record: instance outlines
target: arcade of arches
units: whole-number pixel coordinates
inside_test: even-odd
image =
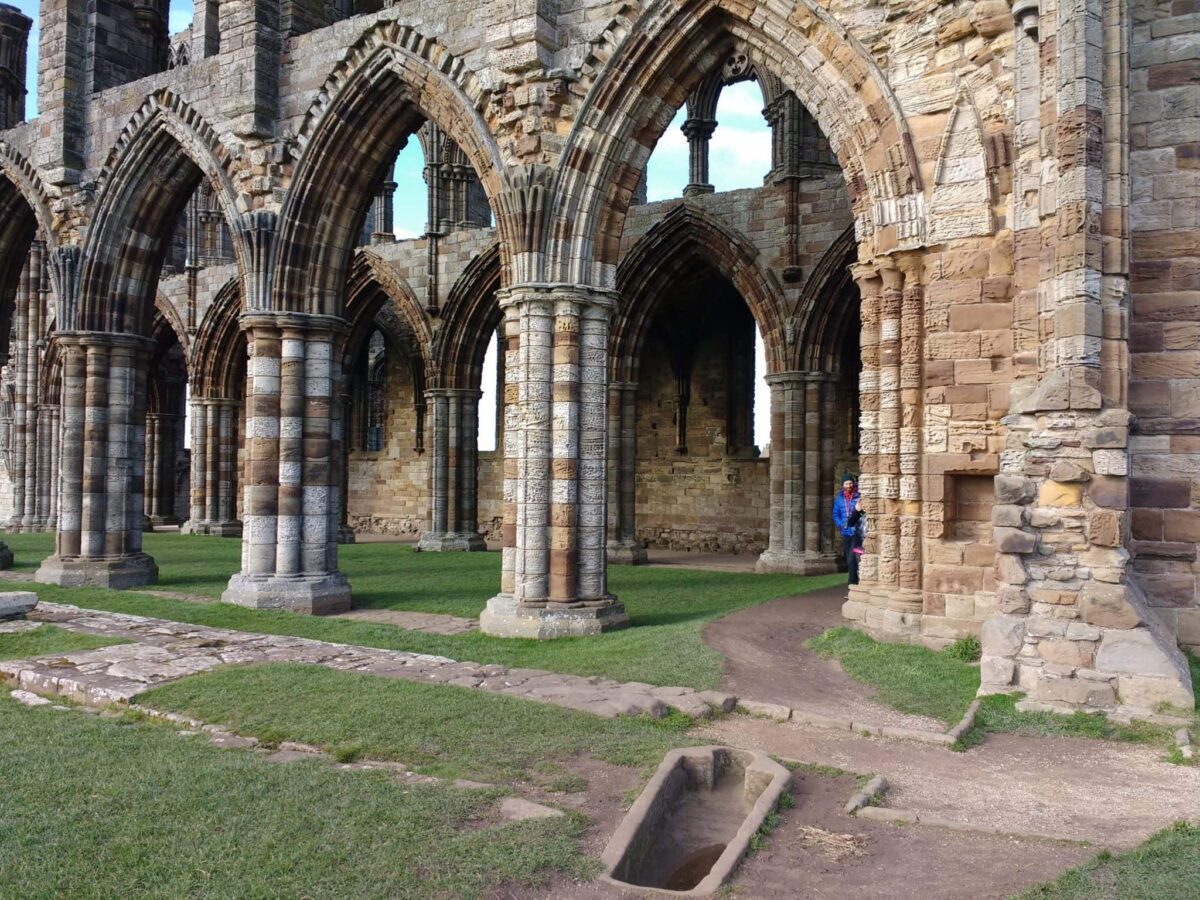
[[[1035,0],[934,3],[537,0],[500,22],[497,3],[198,1],[190,30],[166,34],[166,4],[119,0],[77,16],[66,0],[42,2],[37,120],[21,121],[29,19],[0,4],[0,324],[10,530],[53,530],[57,543],[37,579],[64,585],[141,586],[158,577],[140,535],[158,524],[242,541],[242,565],[223,597],[229,603],[321,613],[350,607],[336,549],[358,531],[412,535],[423,552],[503,548],[502,579],[480,622],[490,634],[539,637],[592,634],[629,623],[606,581],[607,564],[644,562],[648,548],[755,554],[759,571],[823,573],[845,565],[828,514],[843,470],[859,476],[871,530],[844,616],[882,638],[940,644],[971,632],[983,636],[982,693],[1022,690],[1035,708],[1115,711],[1195,704],[1180,644],[1200,649],[1197,311],[1194,152],[1175,148],[1172,91],[1191,77],[1172,69],[1169,49],[1130,55],[1130,34],[1148,47],[1176,32],[1182,15],[1156,0]],[[722,89],[749,80],[760,88],[772,159],[761,187],[715,192],[708,158]],[[409,240],[394,236],[395,157],[416,137],[424,155],[425,233]],[[679,109],[690,160],[683,197],[646,202],[646,161]],[[769,443],[755,444],[754,391],[769,392]],[[485,370],[495,358],[496,404],[480,403]],[[496,450],[479,448],[481,423],[496,434]],[[757,334],[767,371],[754,373]]]

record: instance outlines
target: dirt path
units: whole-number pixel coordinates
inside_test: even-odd
[[[794,778],[795,808],[782,812],[780,822],[763,847],[744,862],[732,880],[728,896],[742,898],[841,898],[888,897],[956,900],[962,898],[1007,898],[1037,883],[1048,880],[1090,858],[1096,850],[1075,844],[983,834],[971,834],[921,826],[903,827],[846,816],[841,809],[856,787],[853,776],[833,777],[799,771]],[[494,898],[552,897],[563,900],[597,900],[646,896],[598,882],[580,883],[559,876],[545,891],[496,892]],[[598,806],[592,799],[581,810],[599,818],[584,841],[587,853],[598,855],[619,820],[609,804]]]
[[[885,775],[890,784],[886,805],[973,826],[988,827],[1011,833],[1034,833],[1092,842],[1099,847],[1122,849],[1132,847],[1177,819],[1200,820],[1200,768],[1176,766],[1165,762],[1162,747],[1075,738],[1034,738],[1000,734],[989,736],[983,746],[961,753],[920,744],[856,737],[851,734],[768,722],[744,717],[733,717],[705,726],[697,736],[703,740],[768,751],[779,756],[838,767],[851,772]]]
[[[705,641],[727,659],[723,689],[740,697],[781,704],[828,716],[879,725],[944,731],[947,725],[929,717],[905,714],[871,700],[872,689],[846,675],[836,661],[823,659],[804,648],[804,642],[830,628],[843,624],[839,608],[845,599],[845,587],[837,587],[794,597],[782,598],[735,612],[710,624],[704,632]]]

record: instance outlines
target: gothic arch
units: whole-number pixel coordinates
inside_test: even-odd
[[[189,359],[192,397],[201,398],[221,398],[240,399],[241,391],[240,379],[247,352],[239,321],[242,305],[239,279],[231,278],[219,291],[205,313],[195,337]]]
[[[481,381],[483,363],[490,341],[504,316],[494,296],[501,285],[501,261],[499,244],[494,244],[473,259],[453,286],[442,312],[442,320],[434,347],[438,369],[448,387],[475,388]]]
[[[411,288],[405,280],[392,271],[384,261],[367,250],[356,253],[346,291],[347,299],[346,316],[351,328],[345,344],[345,368],[349,370],[381,314],[391,323],[387,336],[392,341],[419,355],[427,373],[434,364],[430,348],[433,340],[428,319]],[[400,340],[406,331],[409,341]]]
[[[16,190],[21,194],[37,222],[37,229],[50,250],[58,246],[58,222],[52,211],[53,200],[36,170],[25,156],[5,141],[0,141],[0,171]]]
[[[62,330],[87,330],[146,335],[162,258],[172,228],[201,178],[208,178],[231,225],[237,218],[237,205],[231,175],[231,157],[204,119],[176,95],[165,89],[150,95],[126,125],[99,177],[98,197],[85,241],[74,321],[59,322]],[[235,237],[234,250],[240,261],[243,251]]]
[[[745,236],[713,215],[685,202],[681,202],[643,236],[623,258],[617,272],[617,286],[622,299],[611,330],[613,381],[634,381],[641,347],[662,291],[698,264],[706,265],[723,275],[745,300],[763,336],[769,374],[784,370],[786,363],[784,301],[756,261],[758,250]]]
[[[342,315],[345,283],[358,232],[376,186],[400,141],[427,119],[436,122],[466,153],[492,203],[503,179],[499,152],[480,114],[484,92],[472,72],[437,43],[396,22],[380,22],[371,28],[337,67],[309,111],[297,142],[300,154],[280,216],[278,246],[273,267],[276,304],[285,310]]]
[[[842,303],[848,291],[855,290],[849,268],[857,258],[853,226],[843,232],[826,250],[806,281],[797,305],[793,325],[795,337],[789,344],[789,371],[834,371],[840,363],[837,350],[852,319],[857,324],[857,307]]]
[[[609,287],[615,280],[621,233],[632,195],[656,141],[699,82],[737,48],[746,48],[759,69],[774,73],[808,108],[827,136],[845,174],[860,240],[869,254],[923,243],[923,187],[912,140],[897,102],[868,52],[835,19],[810,0],[801,0],[787,19],[770,8],[727,0],[657,0],[649,6],[604,73],[592,87],[579,112],[556,173],[558,206],[547,219],[550,241],[568,247],[540,278],[548,281],[575,280]]]

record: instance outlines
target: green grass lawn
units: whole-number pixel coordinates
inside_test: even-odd
[[[405,786],[384,773],[342,771],[317,763],[274,764],[246,751],[219,751],[202,738],[183,739],[165,727],[20,706],[0,691],[0,770],[5,774],[0,800],[0,896],[25,898],[192,897],[493,897],[498,888],[536,887],[554,870],[588,878],[595,865],[581,854],[578,841],[585,824],[580,815],[500,826],[484,824],[499,794],[496,790],[462,790],[440,785]]]
[[[21,659],[51,654],[63,654],[89,650],[125,643],[127,641],[65,630],[53,625],[42,625],[31,631],[16,633],[0,633],[0,659]]]
[[[1139,848],[1122,854],[1101,853],[1091,862],[1062,876],[1054,881],[1034,888],[1022,895],[1022,900],[1193,900],[1200,895],[1200,824],[1178,823],[1158,833]]]
[[[207,722],[231,724],[238,732],[272,743],[291,740],[320,746],[341,759],[364,758],[401,761],[425,774],[493,782],[535,778],[546,763],[557,764],[583,751],[613,764],[640,767],[657,765],[667,750],[683,744],[689,722],[681,717],[604,719],[590,714],[473,689],[384,678],[299,664],[271,664],[218,670],[165,685],[139,697],[138,702],[153,708],[183,713]]]
[[[878,700],[904,712],[929,716],[951,725],[959,721],[975,696],[980,682],[978,668],[946,652],[935,652],[923,647],[879,642],[858,631],[843,627],[832,629],[809,641],[808,646],[820,655],[835,658],[848,675],[874,688]],[[997,695],[984,698],[976,718],[976,727],[967,739],[968,745],[987,732],[1006,732],[1031,735],[1061,735],[1158,744],[1173,748],[1172,729],[1138,722],[1127,725],[1112,721],[1101,714],[1076,713],[1069,715],[1017,711],[1017,695]],[[1191,657],[1193,681],[1200,696],[1200,662]]]
[[[204,605],[128,592],[32,586],[43,599],[120,612],[152,616],[218,627],[292,635],[378,647],[444,655],[460,659],[703,689],[720,686],[723,658],[703,642],[702,631],[707,622],[746,606],[843,583],[844,575],[808,577],[614,566],[610,570],[610,586],[630,612],[633,628],[600,636],[543,642],[489,637],[478,633],[456,636],[429,635],[380,624],[314,618],[283,612],[264,612],[223,605]],[[341,547],[341,568],[351,580],[356,606],[476,616],[499,587],[499,553],[415,553],[402,544],[360,544]],[[150,533],[144,543],[160,566],[159,588],[218,597],[238,565],[241,543],[230,539]],[[33,571],[51,548],[51,535],[7,535],[16,557],[15,569]]]

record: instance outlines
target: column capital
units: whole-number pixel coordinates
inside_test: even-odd
[[[483,393],[481,389],[443,386],[426,387],[424,393],[425,399],[432,399],[440,397],[459,397],[467,399],[480,399]]]
[[[136,351],[150,351],[155,345],[155,341],[146,337],[122,333],[90,331],[65,331],[52,334],[50,338],[61,346],[124,348]]]
[[[879,265],[874,261],[852,263],[849,267],[852,277],[862,293],[878,293],[881,287],[881,279]]]
[[[777,385],[786,386],[797,385],[810,379],[813,375],[818,373],[814,373],[807,371],[797,370],[769,374],[764,377],[767,384],[773,386]]]
[[[712,137],[718,124],[717,120],[697,117],[686,119],[680,129],[688,140],[706,140]]]
[[[349,332],[349,323],[340,316],[293,312],[247,311],[239,315],[239,325],[243,331],[272,331],[297,330],[305,332],[325,332],[335,335],[343,335]]]
[[[592,286],[561,283],[525,283],[508,286],[497,291],[497,299],[502,310],[528,303],[574,303],[583,307],[611,311],[617,307],[620,295],[616,290]]]

